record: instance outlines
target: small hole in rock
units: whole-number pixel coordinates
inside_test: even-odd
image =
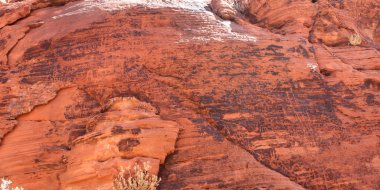
[[[331,76],[332,72],[328,71],[324,69],[320,70],[320,73],[325,76]]]

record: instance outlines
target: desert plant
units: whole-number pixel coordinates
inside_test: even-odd
[[[24,190],[24,188],[22,187],[17,187],[11,188],[10,186],[13,182],[11,180],[4,178],[3,179],[2,177],[0,186],[1,190]]]
[[[360,35],[356,34],[353,34],[349,36],[349,43],[354,46],[360,45],[362,43],[362,39]]]
[[[129,168],[127,169],[129,176],[127,180],[125,177],[125,169],[122,168],[118,175],[114,178],[113,185],[113,190],[156,190],[158,186],[161,179],[154,175],[149,174],[149,169],[151,168],[148,161],[143,163],[143,168],[141,168],[136,162],[133,168],[134,174],[134,175],[131,174],[131,170]]]

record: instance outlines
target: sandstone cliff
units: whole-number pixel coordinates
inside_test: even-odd
[[[162,178],[161,189],[380,189],[380,0],[374,0],[179,0],[24,0],[0,4],[0,177],[7,177],[28,189],[111,189],[112,178],[122,166],[127,167],[135,163],[149,161],[153,167],[151,171]],[[349,39],[359,35],[360,43],[354,44]]]

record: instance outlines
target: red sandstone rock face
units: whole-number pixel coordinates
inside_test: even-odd
[[[111,189],[110,182],[120,166],[129,166],[136,162],[150,161],[153,166],[152,171],[162,177],[160,189],[380,189],[380,104],[379,1],[274,1],[234,1],[224,0],[204,1],[156,1],[150,4],[131,0],[119,1],[85,0],[58,7],[44,7],[58,4],[44,1],[28,1],[0,6],[0,98],[0,177],[7,176],[16,183],[31,189],[92,189],[99,187]],[[354,33],[359,34],[364,42],[358,46],[348,45],[348,37]],[[2,14],[1,10],[10,10]]]
[[[112,187],[112,178],[117,174],[121,167],[128,168],[132,168],[137,159],[143,162],[149,162],[153,173],[157,175],[160,163],[163,164],[167,155],[173,152],[179,128],[175,122],[161,120],[156,114],[156,110],[147,103],[143,103],[134,98],[115,98],[110,100],[110,105],[104,108],[104,112],[93,119],[86,125],[87,133],[73,140],[71,149],[67,156],[67,167],[66,172],[60,175],[61,189],[98,189],[96,188],[109,189]]]

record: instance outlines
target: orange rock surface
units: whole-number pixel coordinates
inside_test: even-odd
[[[356,189],[380,190],[380,0],[355,0],[347,1],[325,0],[312,1],[258,0],[97,0],[64,1],[27,0],[0,4],[0,175],[27,189],[112,189],[112,179],[121,168],[148,161],[152,166],[150,172],[162,178],[159,189]],[[354,34],[360,36],[361,43],[354,46],[349,39]]]

